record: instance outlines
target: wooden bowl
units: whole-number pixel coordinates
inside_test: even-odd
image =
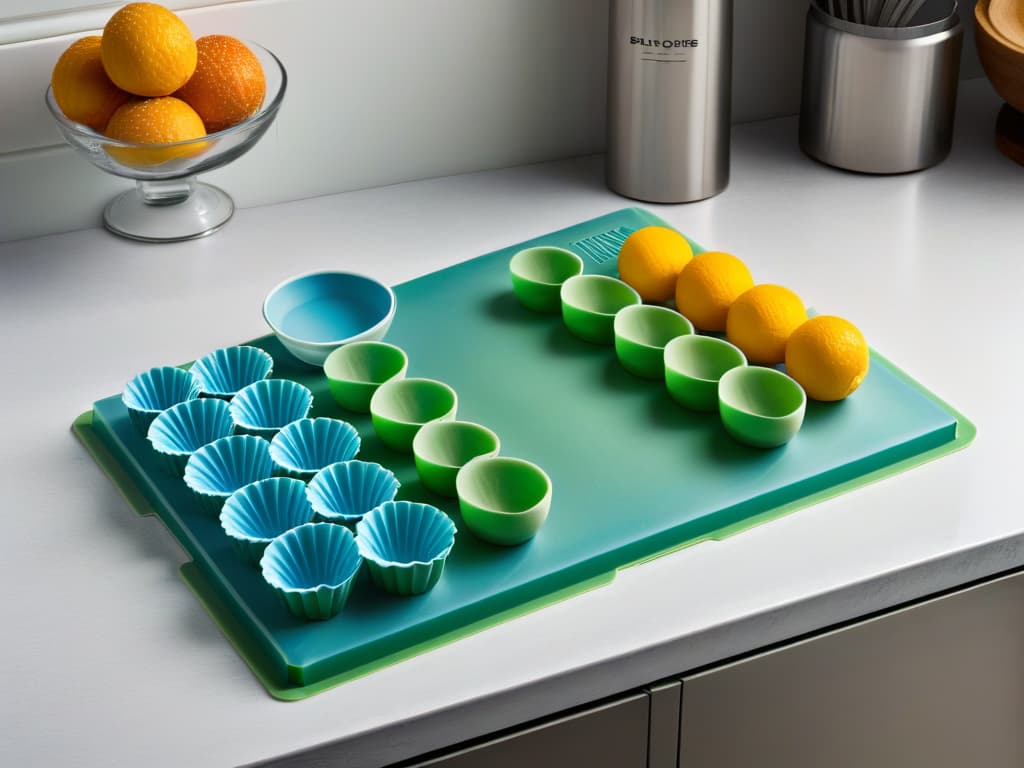
[[[990,25],[996,29],[1002,36],[1019,46],[1024,45],[1024,5],[1017,0],[988,0],[987,7],[987,15]]]
[[[1024,112],[1024,46],[1010,40],[1001,34],[992,23],[989,14],[989,0],[978,0],[975,10],[976,28],[976,41],[980,59],[986,75],[999,95],[1018,112]]]

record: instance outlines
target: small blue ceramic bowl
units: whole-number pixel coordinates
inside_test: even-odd
[[[198,449],[219,439],[233,435],[234,425],[227,402],[215,399],[196,399],[180,403],[159,414],[150,425],[147,436],[155,452],[163,459],[164,465],[173,476],[181,477],[189,457]]]
[[[325,467],[338,462],[348,461],[354,458],[359,450],[361,442],[358,432],[351,424],[341,420],[321,417],[313,419],[305,418],[286,425],[273,439],[270,446],[270,454],[278,468],[288,475],[307,481]]]
[[[391,593],[401,595],[418,595],[432,589],[441,577],[446,560],[454,544],[456,527],[444,512],[430,505],[405,501],[391,501],[380,505],[369,512],[356,525],[356,543],[375,584]]]
[[[394,499],[400,486],[400,482],[391,471],[376,463],[352,460],[331,465],[317,473],[309,483],[307,494],[319,521],[354,524],[374,507]]]
[[[266,548],[274,538],[300,525],[311,522],[314,514],[306,495],[306,485],[299,479],[274,477],[248,485],[233,493],[225,502],[220,514],[221,525],[240,556],[247,563],[258,564]]]
[[[312,405],[313,397],[310,390],[297,382],[285,379],[267,379],[252,384],[239,391],[231,401],[230,406],[231,414],[239,433],[261,436],[270,439],[283,427],[292,422],[306,417]]]
[[[200,386],[195,377],[188,371],[170,366],[162,366],[153,368],[138,375],[127,384],[122,393],[122,400],[134,425],[144,436],[155,418],[163,411],[182,402],[195,399],[199,396]]]
[[[234,492],[252,483],[272,477],[273,463],[269,454],[269,445],[266,440],[252,435],[236,435],[220,439],[195,451],[188,460],[184,472],[184,481],[197,497],[202,510],[213,516],[218,515],[226,499]]]
[[[297,527],[277,537],[268,545],[260,563],[264,578],[294,615],[305,620],[325,620],[339,613],[346,602],[362,563],[352,532],[342,526],[320,523],[309,523]]]
[[[248,385],[267,378],[273,370],[273,358],[263,350],[252,346],[234,346],[216,350],[196,361],[190,370],[199,382],[202,394],[209,396],[230,399],[239,391]]]
[[[390,288],[367,276],[344,272],[319,272],[291,278],[275,287],[266,297],[263,307],[264,318],[282,344],[299,359],[310,364],[321,366],[331,351],[345,344],[356,341],[377,340],[385,335],[394,317],[396,306],[395,295]]]

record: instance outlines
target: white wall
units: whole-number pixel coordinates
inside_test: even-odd
[[[289,70],[289,90],[275,126],[249,155],[206,177],[227,189],[243,207],[391,183],[598,152],[603,149],[608,0],[240,0],[201,7],[188,0],[170,0],[197,35],[219,32],[257,41],[276,52]],[[0,241],[96,225],[104,202],[130,182],[104,174],[64,146],[42,101],[53,63],[71,40],[98,29],[120,3],[98,5],[90,0],[5,0],[0,34]],[[740,122],[794,113],[798,110],[805,0],[736,0],[733,82],[734,120]]]

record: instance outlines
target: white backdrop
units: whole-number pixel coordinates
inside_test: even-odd
[[[273,128],[250,154],[209,177],[229,190],[243,207],[425,178],[601,152],[604,144],[607,0],[242,0],[199,7],[188,0],[164,0],[177,9],[197,35],[218,32],[256,40],[277,53],[288,68],[290,83],[284,106]],[[103,174],[63,145],[42,100],[54,61],[71,41],[100,27],[120,3],[97,3],[86,0],[2,0],[0,15],[0,94],[0,241],[96,225],[103,202],[129,182]],[[789,114],[798,111],[806,0],[735,0],[733,116],[736,123]],[[976,63],[966,62],[964,75],[978,74]]]

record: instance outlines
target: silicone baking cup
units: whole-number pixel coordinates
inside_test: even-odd
[[[197,450],[188,460],[184,472],[184,481],[196,496],[203,511],[214,516],[219,513],[226,499],[237,490],[251,483],[271,477],[273,470],[273,463],[270,457],[268,443],[259,437],[248,435],[236,435],[218,440]]]
[[[122,401],[128,411],[131,421],[144,436],[154,419],[163,411],[175,405],[199,397],[200,384],[191,373],[182,369],[170,366],[159,366],[139,374],[126,385],[122,394]]]
[[[270,439],[283,427],[292,422],[306,417],[312,405],[313,399],[312,392],[306,387],[288,379],[267,379],[252,384],[240,390],[230,403],[231,413],[238,431],[243,434],[257,435]]]
[[[271,442],[270,454],[276,466],[287,475],[308,480],[325,467],[338,462],[347,461],[355,457],[359,451],[361,442],[357,430],[349,423],[336,419],[322,417],[313,419],[308,418],[300,419],[284,426]]]
[[[154,450],[162,459],[167,470],[175,476],[181,476],[190,457],[196,450],[219,439],[233,435],[234,425],[227,402],[216,399],[196,399],[180,403],[159,414],[152,422],[147,433],[147,437]]]
[[[439,509],[430,505],[406,501],[386,502],[375,508],[356,524],[356,543],[375,584],[386,591],[400,595],[417,595],[432,589],[441,577],[446,560],[454,544],[456,529],[451,520]]]
[[[274,539],[267,547],[260,561],[260,565],[264,579],[279,596],[292,614],[304,620],[325,620],[337,615],[346,603],[362,563],[352,532],[342,526],[320,523],[309,523],[297,527]]]
[[[400,482],[391,471],[376,463],[353,460],[331,465],[318,472],[308,484],[307,495],[318,518],[326,522],[355,523],[374,507],[394,499],[400,486]]]
[[[247,386],[267,378],[273,370],[273,360],[271,356],[257,347],[243,345],[222,348],[214,351],[196,361],[190,370],[199,382],[203,395],[229,399]]]
[[[291,529],[312,521],[314,513],[306,495],[306,486],[302,481],[294,478],[275,477],[255,482],[240,489],[226,499],[220,514],[221,525],[242,560],[251,564],[258,563],[266,548],[273,539]]]

